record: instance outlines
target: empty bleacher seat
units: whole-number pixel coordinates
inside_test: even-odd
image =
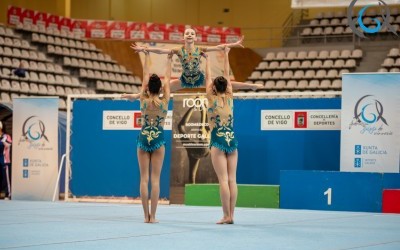
[[[21,88],[21,92],[26,93],[30,93],[30,88],[28,83],[26,82],[21,82],[20,84]]]
[[[48,93],[46,94],[51,95],[56,95],[56,88],[52,85],[48,85],[47,87]]]
[[[301,36],[306,36],[304,37],[309,36],[312,34],[312,28],[306,27],[308,28],[304,28],[301,33]]]
[[[330,87],[337,89],[341,89],[342,87],[342,81],[339,79],[335,79],[334,81],[333,79],[332,86]]]
[[[345,61],[342,59],[337,59],[339,60],[335,60],[333,67],[336,68],[341,68],[345,66]]]
[[[276,83],[275,87],[273,88],[277,89],[281,89],[285,88],[286,84],[286,81],[284,80],[278,80]]]
[[[308,87],[308,81],[306,80],[300,80],[297,85],[297,88],[303,90],[303,89],[307,89]]]
[[[313,79],[314,80],[310,80],[308,85],[307,88],[310,89],[315,89],[319,88],[319,80]]]
[[[317,70],[315,77],[316,78],[322,79],[323,78],[326,76],[326,70],[319,69],[321,70]]]
[[[11,89],[11,85],[9,81],[10,80],[4,79],[1,81],[0,89],[6,91],[10,90]]]
[[[293,80],[289,80],[286,84],[285,88],[288,89],[295,89],[297,86],[297,81]]]
[[[279,68],[282,69],[287,69],[290,65],[289,61],[283,61],[279,64]]]
[[[293,78],[296,79],[300,79],[304,77],[304,71],[302,70],[296,70],[294,73]]]
[[[11,98],[9,94],[6,92],[2,92],[0,95],[0,100],[5,103],[9,103],[11,102]]]
[[[312,62],[311,68],[316,69],[322,68],[323,64],[321,60],[316,60]]]
[[[255,80],[259,79],[261,75],[261,72],[257,71],[253,71],[251,75],[248,79]]]
[[[274,71],[271,77],[271,79],[281,79],[282,75],[282,71]]]
[[[315,76],[315,70],[307,70],[305,73],[304,78],[307,79],[313,79]]]
[[[308,52],[307,59],[316,59],[318,56],[318,52],[314,50],[312,50]]]
[[[331,86],[331,81],[328,79],[323,79],[320,83],[320,84],[319,88],[324,89],[329,89]]]
[[[47,95],[47,86],[44,84],[39,84],[38,94],[45,95]]]
[[[344,27],[340,26],[336,26],[338,27],[335,27],[332,34],[335,35],[342,35],[344,32]]]
[[[284,71],[281,78],[284,79],[291,79],[293,76],[293,71],[289,70],[285,70],[287,71]]]
[[[300,68],[301,64],[300,61],[299,61],[295,60],[297,61],[292,61],[289,66],[288,68],[291,69],[295,69]]]
[[[338,71],[335,69],[330,69],[327,74],[326,77],[329,78],[337,78],[338,76]]]
[[[268,69],[275,69],[279,68],[279,62],[275,61],[273,61],[269,63]]]
[[[297,56],[297,52],[293,51],[290,51],[287,53],[286,60],[295,60]]]
[[[266,81],[266,83],[264,84],[264,88],[266,88],[270,89],[275,87],[275,81],[271,80],[270,80]]]
[[[305,69],[313,67],[312,66],[312,65],[311,61],[307,60],[303,61],[302,62],[300,68]]]
[[[260,79],[266,80],[271,78],[272,74],[271,71],[264,71],[259,78]]]
[[[356,61],[353,59],[347,59],[345,64],[344,67],[349,68],[355,68],[356,66]]]
[[[56,86],[56,95],[60,96],[63,97],[61,96],[66,96],[65,93],[64,88],[61,86]]]

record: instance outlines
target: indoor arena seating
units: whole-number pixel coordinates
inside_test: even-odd
[[[60,108],[65,109],[66,97],[70,94],[116,93],[133,92],[139,91],[140,79],[112,60],[110,56],[103,53],[92,44],[70,32],[61,31],[50,29],[45,29],[32,25],[20,25],[15,29],[0,25],[0,53],[1,77],[0,88],[1,92],[0,101],[5,102],[11,102],[13,97],[24,96],[41,96],[45,95],[60,96]],[[13,70],[21,65],[26,71],[26,77],[18,77],[13,74]]]
[[[18,28],[23,31],[29,36],[31,36],[32,42],[40,45],[50,56],[54,57],[55,61],[61,64],[73,74],[79,77],[80,81],[85,83],[87,87],[95,89],[98,92],[114,93],[119,92],[123,93],[135,90],[140,83],[140,78],[132,75],[132,72],[127,71],[125,67],[116,63],[110,56],[104,53],[93,44],[86,41],[86,39],[78,37],[71,32],[60,31],[52,29],[46,29],[33,25],[19,25]],[[109,84],[113,88],[108,88]]]
[[[362,59],[363,55],[362,50],[349,48],[343,49],[337,49],[327,50],[323,49],[319,50],[299,48],[288,48],[285,50],[281,49],[277,51],[268,51],[263,59],[248,78],[248,82],[258,83],[264,85],[264,89],[258,91],[281,91],[285,92],[290,91],[313,91],[318,90],[326,91],[330,90],[341,91],[341,77],[343,73],[354,72]]]
[[[80,83],[78,78],[70,76],[68,72],[64,70],[62,66],[56,63],[44,53],[40,51],[34,46],[11,28],[0,25],[0,62],[1,68],[0,72],[1,76],[0,88],[1,92],[0,99],[3,102],[11,102],[13,97],[26,96],[39,96],[48,95],[52,96],[56,95],[60,96],[60,108],[65,108],[65,99],[67,94],[72,93],[77,93],[88,92],[91,90],[86,90]],[[13,74],[13,71],[21,65],[26,71],[25,77],[19,77]]]
[[[378,72],[400,72],[400,51],[399,47],[395,47],[397,48],[391,48],[388,54],[387,53],[387,58],[385,58],[382,64],[380,70],[379,68]]]
[[[305,20],[303,23],[307,26],[302,29],[300,35],[303,42],[311,41],[313,39],[319,39],[323,37],[327,39],[336,37],[334,38],[352,37],[353,33],[350,27],[348,26],[347,13],[343,11],[337,12],[324,12],[320,13],[313,19],[309,20]],[[377,18],[382,24],[383,20],[380,14],[373,9],[368,9],[363,19],[363,24],[369,28],[373,28],[376,27],[376,22],[372,19]],[[390,7],[390,16],[389,21],[397,31],[400,31],[400,20],[399,9],[395,7]],[[392,32],[385,27],[379,31],[378,35],[382,37],[392,36]],[[353,19],[357,18],[358,13],[353,11]],[[353,22],[358,25],[357,21]]]

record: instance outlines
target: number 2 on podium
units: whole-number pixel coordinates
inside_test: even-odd
[[[324,195],[327,195],[327,204],[330,205],[331,205],[332,191],[331,187],[330,189],[329,187],[324,193]]]

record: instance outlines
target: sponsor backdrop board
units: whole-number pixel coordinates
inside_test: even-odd
[[[93,196],[140,197],[139,184],[140,178],[137,157],[137,151],[136,142],[141,128],[140,117],[140,110],[139,101],[132,102],[128,101],[94,100],[78,100],[74,102],[74,112],[72,121],[71,150],[71,158],[72,178],[70,182],[70,188],[73,195],[80,196]],[[164,161],[161,177],[160,188],[160,198],[169,198],[169,165],[171,152],[170,151],[171,147],[167,146]],[[169,145],[171,136],[169,118],[167,117],[165,125],[165,137],[167,145]],[[171,116],[171,104],[168,115]]]
[[[340,107],[340,98],[326,99],[234,99],[234,130],[239,142],[238,150],[239,152],[237,181],[242,184],[279,184],[279,170],[306,169],[339,171]],[[182,187],[186,184],[201,183],[214,183],[218,182],[211,163],[209,152],[207,148],[209,131],[206,116],[203,107],[208,105],[204,95],[194,95],[192,96],[175,96],[172,131],[173,137],[172,141],[171,186]]]
[[[331,128],[339,123],[337,111],[341,104],[341,98],[303,99],[234,99],[234,106],[234,129],[239,142],[239,152],[237,180],[239,184],[279,185],[280,170],[319,170],[339,171],[340,131]],[[120,101],[80,100],[74,102],[74,113],[72,124],[71,147],[72,172],[71,189],[73,194],[94,196],[105,195],[139,197],[139,173],[136,154],[136,139],[139,131],[135,126],[140,126],[139,102]],[[192,183],[195,176],[195,183],[218,183],[213,169],[207,147],[209,137],[201,135],[209,133],[201,105],[206,105],[204,95],[194,95],[192,96],[175,96],[172,118],[172,130],[166,130],[166,155],[161,177],[161,197],[169,198],[170,187],[184,187],[185,184]],[[262,129],[263,124],[268,123],[269,117],[261,116],[264,111],[273,115],[282,111],[282,115],[291,115],[297,122],[296,129],[294,121],[290,129]],[[309,128],[313,119],[326,130]],[[194,176],[193,172],[197,160],[201,161]],[[131,129],[126,129],[127,123],[131,124]],[[172,111],[172,100],[168,109]],[[319,117],[310,117],[317,113]]]
[[[208,147],[210,136],[210,131],[207,118],[207,99],[205,95],[185,95],[181,96],[177,95],[174,96],[174,109],[172,127],[172,146],[171,169],[171,186],[178,187],[184,187],[185,184],[204,183],[217,183],[218,181],[211,162],[210,151]]]
[[[400,73],[370,73],[368,74],[343,74],[342,106],[341,141],[341,150],[340,171],[362,172],[399,173],[400,133]]]
[[[225,27],[193,26],[178,24],[155,23],[147,22],[136,22],[101,20],[93,20],[73,19],[48,13],[32,10],[10,5],[8,6],[7,15],[8,24],[13,25],[23,24],[24,25],[35,25],[42,28],[51,28],[56,30],[71,31],[76,35],[88,38],[101,39],[105,38],[135,40],[167,41],[171,42],[182,43],[183,33],[186,27],[190,27],[196,29],[197,38],[197,42],[202,43],[232,43],[238,41],[241,36],[241,29],[237,27]]]
[[[13,103],[13,133],[12,168],[12,196],[13,200],[42,200],[51,201],[56,183],[58,172],[58,108],[59,98],[14,98]]]

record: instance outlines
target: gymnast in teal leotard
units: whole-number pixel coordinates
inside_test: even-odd
[[[142,126],[137,141],[137,154],[140,171],[140,193],[144,214],[144,223],[157,223],[155,216],[160,192],[160,176],[165,153],[165,143],[163,127],[168,108],[168,104],[170,97],[170,89],[169,85],[171,72],[171,62],[172,55],[168,56],[165,76],[163,85],[158,75],[152,74],[150,77],[149,70],[149,52],[143,51],[145,54],[145,63],[143,69],[143,75],[142,88],[140,93],[130,94],[123,94],[121,98],[127,98],[133,100],[140,99]],[[149,210],[148,193],[149,173],[151,163],[151,210]]]
[[[217,45],[218,46],[200,47],[195,45],[195,41],[197,40],[196,31],[191,28],[187,28],[184,33],[183,40],[185,41],[183,46],[171,49],[164,49],[153,47],[149,47],[139,46],[135,44],[131,44],[131,48],[138,52],[145,50],[151,52],[158,54],[174,54],[178,56],[182,66],[182,74],[180,78],[172,80],[170,84],[171,91],[175,91],[182,88],[193,88],[204,87],[204,75],[200,68],[200,64],[201,54],[213,51],[220,51],[227,47],[242,47],[243,37],[240,38],[237,42],[233,43]],[[257,88],[262,87],[255,84],[242,83],[238,82],[231,82],[237,88]]]
[[[202,86],[204,82],[204,75],[202,71],[201,73],[200,67],[200,63],[201,55],[205,50],[204,48],[195,46],[192,52],[190,52],[182,45],[181,49],[177,50],[177,54],[182,66],[182,74],[180,78],[182,88],[196,88]]]
[[[205,53],[206,61],[206,90],[208,102],[208,115],[211,132],[211,136],[210,147],[212,163],[218,178],[220,187],[220,195],[223,211],[223,218],[216,224],[233,224],[234,218],[234,213],[237,197],[236,173],[238,154],[238,142],[233,127],[234,118],[233,109],[233,98],[232,85],[229,76],[229,57],[228,59],[229,47],[225,48],[224,76],[218,76],[213,81],[211,77],[210,62],[209,58]]]

